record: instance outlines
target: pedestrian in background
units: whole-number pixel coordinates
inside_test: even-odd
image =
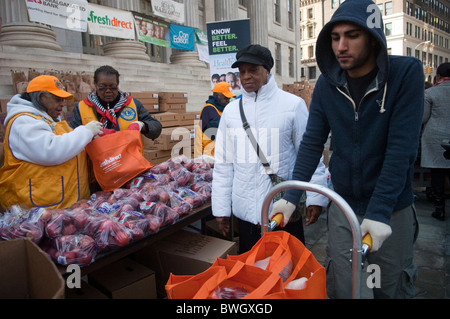
[[[425,100],[423,120],[423,130],[421,144],[421,167],[430,168],[431,174],[431,185],[435,209],[431,216],[437,219],[443,221],[445,220],[445,181],[450,178],[450,161],[443,156],[444,150],[441,145],[443,141],[448,142],[450,139],[450,62],[439,65],[436,76],[437,82],[433,87],[425,90]]]

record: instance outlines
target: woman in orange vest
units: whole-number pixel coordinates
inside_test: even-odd
[[[101,133],[101,125],[97,120],[73,130],[66,121],[59,120],[66,99],[72,99],[73,95],[65,91],[64,87],[57,77],[46,75],[42,75],[31,80],[27,87],[26,93],[14,95],[7,105],[7,115],[5,119],[6,131],[3,144],[4,156],[4,164],[0,170],[0,203],[4,209],[16,204],[23,204],[29,207],[67,208],[81,199],[86,199],[90,197],[87,163],[84,147],[97,135]]]
[[[161,134],[162,126],[159,121],[151,116],[149,112],[145,109],[141,102],[133,98],[127,93],[119,90],[119,72],[110,66],[106,65],[100,67],[95,71],[94,76],[95,92],[91,92],[86,99],[80,102],[73,110],[73,117],[70,123],[71,128],[75,128],[81,125],[85,125],[91,121],[100,121],[104,129],[108,129],[117,131],[126,130],[131,124],[138,125],[142,134],[151,139],[155,139]]]

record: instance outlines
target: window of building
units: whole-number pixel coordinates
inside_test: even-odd
[[[309,68],[308,66],[309,79],[316,79],[316,66],[310,66]]]
[[[412,56],[412,49],[408,47],[406,49],[406,55],[408,56]]]
[[[392,14],[392,2],[390,1],[391,2],[386,2],[385,5],[385,15],[389,15]]]
[[[388,36],[392,35],[392,24],[390,21],[389,23],[385,23],[385,35]]]
[[[306,71],[304,67],[301,67],[301,71],[300,69],[301,73],[301,77],[304,78],[306,77]]]
[[[275,43],[275,71],[277,75],[282,75],[281,54],[281,46],[279,43]]]
[[[239,5],[243,6],[243,7],[247,8],[247,0],[239,0]]]
[[[308,48],[308,58],[310,59],[314,57],[314,46],[312,45],[311,44]]]
[[[337,8],[339,4],[339,1],[337,0],[332,0],[331,3],[333,9]]]
[[[309,38],[313,38],[314,36],[314,30],[313,26],[308,26],[308,36]]]
[[[294,27],[294,0],[288,0],[288,27],[289,29],[293,29]]]
[[[314,17],[314,13],[313,8],[309,8],[308,11],[308,19],[313,19]]]
[[[278,23],[281,23],[281,15],[280,4],[280,0],[274,0],[274,21]]]
[[[290,77],[294,77],[295,75],[295,71],[294,73],[295,67],[295,52],[294,48],[290,47],[289,48],[289,75]]]

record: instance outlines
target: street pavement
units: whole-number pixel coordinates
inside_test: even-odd
[[[450,206],[450,198],[446,202],[447,219],[444,221],[438,221],[430,216],[434,209],[433,203],[428,200],[424,191],[416,190],[416,199],[415,203],[419,229],[418,237],[415,243],[415,261],[418,267],[418,275],[415,282],[416,294],[414,299],[450,299]],[[314,255],[318,262],[323,265],[326,257],[327,236],[326,213],[323,213],[315,224],[305,227],[306,246]],[[367,288],[366,281],[368,274],[364,269],[362,273],[362,278],[361,299],[369,299],[373,298],[371,289]]]

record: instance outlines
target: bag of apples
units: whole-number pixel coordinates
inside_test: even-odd
[[[55,262],[64,266],[72,264],[76,264],[80,266],[87,266],[93,262],[97,253],[97,248],[94,239],[88,235],[80,234],[73,235],[67,235],[61,236],[51,239],[49,243],[45,246],[41,248],[46,251]]]
[[[7,209],[3,215],[0,214],[0,240],[10,240],[20,238],[30,238],[34,243],[39,244],[44,234],[44,228],[51,216],[51,213],[47,210],[43,208],[35,208],[29,209],[20,205],[13,205]]]

